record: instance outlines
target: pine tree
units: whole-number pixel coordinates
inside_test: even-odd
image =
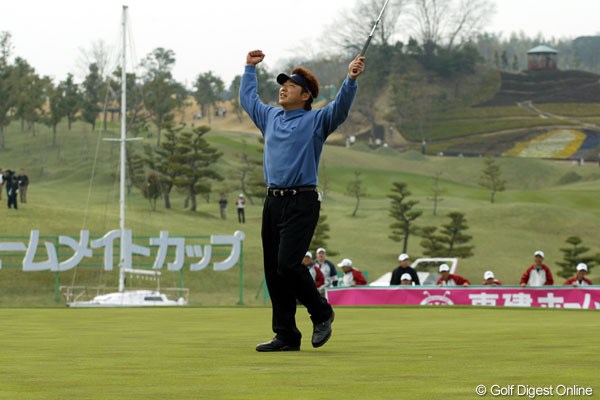
[[[431,257],[452,257],[467,258],[473,256],[473,246],[466,245],[473,237],[464,233],[468,228],[464,214],[460,212],[451,212],[447,215],[451,221],[447,224],[443,225],[438,235],[437,232],[437,227],[430,226],[424,227],[420,230],[420,236],[424,239],[419,243],[424,250],[424,255]]]
[[[145,161],[143,157],[142,157],[133,150],[133,146],[129,143],[126,144],[126,165],[127,187],[127,194],[130,194],[132,187],[140,188],[143,192],[146,178],[144,168]]]
[[[464,245],[472,239],[472,236],[464,233],[468,228],[467,222],[464,213],[458,212],[451,212],[447,215],[451,220],[449,223],[442,226],[441,232],[442,236],[442,243],[444,243],[447,251],[447,256],[465,258],[471,257],[473,254],[472,250],[474,246]]]
[[[413,222],[422,215],[422,211],[413,210],[414,206],[420,202],[407,199],[411,194],[405,183],[394,182],[392,190],[394,193],[387,196],[392,200],[389,215],[396,221],[389,225],[393,233],[388,237],[397,242],[403,241],[402,252],[407,252],[408,241],[410,234],[414,234],[418,231],[414,226]]]
[[[164,139],[154,152],[147,157],[146,162],[151,169],[159,173],[161,184],[161,191],[164,198],[166,210],[171,208],[170,196],[175,180],[182,172],[180,166],[174,161],[177,154],[178,135],[184,126],[175,127],[170,124],[165,127],[166,131]]]
[[[197,195],[210,193],[211,189],[211,180],[217,180],[222,181],[223,177],[213,169],[213,164],[221,157],[222,153],[208,143],[203,137],[211,128],[207,126],[201,126],[196,128],[191,132],[182,132],[177,143],[177,149],[175,161],[178,166],[177,169],[181,172],[174,182],[176,186],[184,189],[187,193],[191,202],[190,211],[197,211]]]
[[[588,272],[600,261],[600,257],[599,253],[594,256],[586,256],[583,254],[588,252],[590,248],[582,245],[582,239],[577,236],[571,236],[566,239],[567,244],[571,245],[569,247],[561,248],[560,251],[563,252],[563,260],[565,261],[555,263],[562,268],[557,274],[564,278],[569,278],[576,274],[576,266],[580,263],[585,263],[588,267]]]
[[[328,233],[330,230],[330,226],[326,221],[328,217],[321,212],[309,249],[315,251],[319,248],[327,248],[327,256],[335,256],[340,253],[330,249],[327,245],[327,241],[330,237]]]
[[[495,200],[495,195],[497,192],[504,191],[506,182],[505,180],[501,179],[501,172],[500,167],[493,158],[487,158],[483,160],[485,165],[482,171],[479,183],[482,186],[490,190],[490,202],[493,204]]]
[[[159,174],[155,171],[149,171],[146,177],[144,187],[142,188],[142,192],[145,198],[149,201],[151,209],[154,211],[156,210],[156,205],[158,198],[162,195],[161,188],[161,179]]]
[[[423,254],[429,257],[443,257],[447,256],[446,250],[442,244],[442,238],[438,235],[436,235],[437,227],[428,226],[422,228],[419,233],[422,238],[420,245],[424,249]]]

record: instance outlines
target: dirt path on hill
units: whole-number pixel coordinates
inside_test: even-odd
[[[598,125],[582,121],[576,118],[563,116],[542,111],[534,105],[532,101],[528,100],[529,101],[517,102],[518,106],[524,109],[537,114],[542,118],[548,119],[546,118],[558,119],[579,124],[583,126],[584,128],[588,128],[597,129]]]

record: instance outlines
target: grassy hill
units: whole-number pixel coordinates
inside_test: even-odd
[[[471,92],[489,94],[487,99],[469,102],[459,101],[444,107],[439,111],[432,113],[424,121],[411,121],[409,117],[403,124],[401,135],[411,143],[401,143],[400,146],[418,149],[423,139],[428,142],[427,154],[468,155],[474,156],[487,155],[497,156],[521,151],[529,142],[542,141],[548,133],[560,130],[575,131],[575,135],[586,138],[575,145],[567,142],[563,145],[564,150],[558,149],[538,155],[543,158],[582,159],[597,161],[600,149],[600,87],[597,74],[581,71],[557,71],[522,72],[518,74],[502,72],[497,74],[497,79],[483,79],[470,85],[464,85],[466,92],[463,97],[469,98]],[[398,146],[397,141],[391,136],[385,140],[392,146]],[[484,76],[484,71],[478,74]]]
[[[537,103],[600,103],[600,85],[598,81],[599,75],[590,72],[574,70],[549,70],[547,71],[524,71],[518,74],[505,72],[501,73],[501,88],[492,99],[481,104],[481,106],[489,106],[508,105],[527,100]]]
[[[460,262],[459,273],[478,283],[486,269],[494,270],[498,278],[508,284],[516,284],[524,268],[531,264],[533,251],[541,248],[547,255],[546,261],[556,271],[555,263],[563,257],[559,250],[568,236],[579,235],[594,252],[599,252],[600,200],[597,195],[600,184],[600,169],[594,163],[576,167],[573,163],[519,158],[503,158],[498,160],[507,183],[507,191],[497,194],[497,204],[489,204],[489,193],[477,184],[483,163],[480,158],[426,157],[414,152],[400,153],[391,149],[372,150],[365,146],[348,149],[336,146],[326,146],[321,165],[321,186],[327,191],[322,207],[331,228],[328,247],[340,253],[332,262],[348,256],[373,279],[396,267],[400,246],[388,238],[390,220],[388,195],[393,182],[406,182],[424,213],[418,225],[438,225],[446,223],[445,213],[455,210],[465,212],[475,247],[475,256]],[[89,229],[96,237],[118,227],[117,149],[115,144],[99,140],[114,133],[99,134],[79,123],[69,132],[61,125],[58,146],[50,147],[51,131],[39,126],[35,135],[20,132],[16,125],[11,126],[7,135],[7,150],[0,154],[0,167],[13,169],[26,168],[30,177],[29,202],[16,211],[0,207],[3,224],[2,235],[29,235],[30,230],[39,229],[42,235],[70,235],[77,238],[80,229]],[[228,193],[230,204],[239,191],[234,172],[244,141],[255,158],[260,157],[254,135],[214,129],[208,135],[208,140],[225,154],[217,167],[227,178],[225,182],[215,184],[209,202],[200,202],[196,213],[183,209],[183,195],[174,193],[172,210],[166,210],[160,205],[154,212],[135,188],[127,198],[127,226],[138,236],[155,235],[165,229],[176,235],[229,235],[241,228],[246,234],[244,245],[244,284],[246,304],[260,304],[261,298],[255,298],[262,279],[262,254],[260,242],[261,200],[247,207],[247,223],[241,227],[234,218],[234,208],[230,206],[227,221],[220,220],[217,201],[220,191]],[[53,305],[54,274],[47,271],[26,273],[14,268],[1,268],[0,273],[0,306],[19,305]],[[192,273],[186,269],[184,276],[186,287],[191,288],[191,303],[206,305],[235,304],[238,299],[238,271],[216,272],[208,269]],[[63,284],[116,284],[116,274],[81,268],[59,274]],[[350,217],[355,201],[344,192],[355,171],[359,171],[368,195],[363,199],[357,217]],[[441,187],[445,190],[437,217],[432,215],[431,190],[435,174],[440,174]],[[421,254],[418,237],[409,241],[409,253],[414,257]],[[565,175],[575,173],[581,178],[575,184],[560,184]],[[166,273],[162,286],[177,284],[177,274]]]

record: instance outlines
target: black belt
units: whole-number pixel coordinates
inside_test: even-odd
[[[316,187],[312,186],[307,187],[285,188],[267,188],[267,196],[274,197],[294,196],[302,192],[316,192]]]

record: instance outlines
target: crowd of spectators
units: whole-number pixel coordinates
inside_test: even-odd
[[[326,259],[326,252],[325,248],[319,248],[316,253],[318,258],[314,260],[311,251],[306,253],[303,263],[308,268],[320,293],[325,297],[327,288],[338,286],[348,287],[366,285],[367,281],[363,273],[358,269],[354,267],[351,259],[345,258],[337,265],[343,272],[339,280],[337,271],[333,263]],[[538,250],[534,252],[534,263],[523,272],[520,281],[520,286],[527,287],[536,287],[554,285],[554,280],[551,270],[544,262],[544,253]],[[414,286],[421,285],[418,274],[411,266],[409,254],[403,253],[398,257],[399,265],[391,273],[390,285],[409,285]],[[469,279],[451,272],[450,266],[444,263],[438,266],[439,277],[435,285],[442,286],[461,286],[466,287],[471,285]],[[592,285],[592,281],[586,277],[588,266],[580,262],[576,267],[576,275],[566,280],[563,284],[576,287]],[[487,270],[483,275],[482,286],[501,286],[502,282],[495,278],[494,272]]]
[[[549,286],[554,284],[554,279],[551,270],[544,262],[544,253],[539,250],[534,252],[534,263],[525,270],[520,279],[520,286],[525,287],[532,287]],[[400,254],[399,259],[400,265],[392,272],[392,276],[390,281],[390,285],[420,285],[416,272],[410,265],[410,257],[406,254]],[[468,286],[472,283],[467,279],[459,275],[450,272],[450,267],[446,264],[441,264],[438,268],[440,276],[436,283],[439,286]],[[592,285],[592,281],[585,277],[588,271],[588,266],[583,263],[579,263],[576,267],[577,272],[576,276],[570,278],[565,281],[563,285],[580,286]],[[481,285],[494,286],[501,286],[502,282],[495,278],[493,271],[486,271],[483,276],[483,280]]]

